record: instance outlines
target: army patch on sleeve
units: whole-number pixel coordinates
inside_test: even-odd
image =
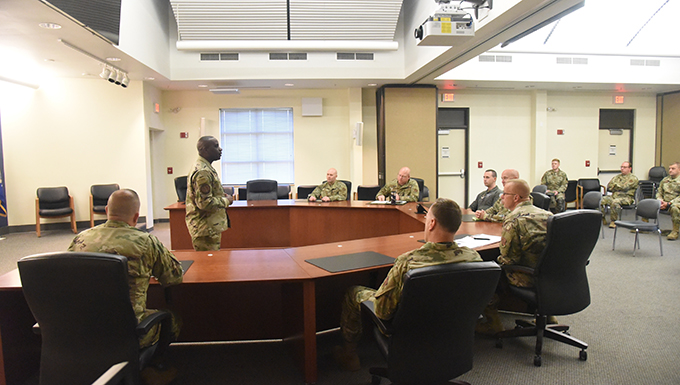
[[[211,189],[211,187],[207,184],[202,184],[200,187],[200,189],[201,193],[206,194],[210,193]]]

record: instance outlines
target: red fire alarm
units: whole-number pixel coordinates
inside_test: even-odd
[[[180,138],[188,138],[188,132],[180,132]]]
[[[562,129],[558,129],[557,131],[557,135],[564,135],[564,130]]]
[[[587,160],[585,162],[585,167],[590,167],[590,162],[591,161]]]
[[[483,163],[484,162],[480,161],[478,163],[478,168],[483,168]]]
[[[173,174],[173,168],[171,167],[167,167],[167,174]]]

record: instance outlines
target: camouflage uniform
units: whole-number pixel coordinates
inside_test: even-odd
[[[558,194],[554,195],[550,195],[551,200],[550,207],[551,211],[556,212],[561,212],[566,210],[565,193],[568,183],[568,178],[565,172],[559,169],[555,171],[551,169],[544,173],[541,179],[541,184],[546,185],[548,190],[553,191],[558,191]]]
[[[362,330],[360,303],[366,300],[375,301],[375,311],[377,316],[382,319],[390,319],[396,310],[403,287],[403,278],[408,270],[446,263],[471,262],[483,261],[477,252],[466,247],[458,247],[455,242],[451,244],[445,243],[436,243],[428,242],[420,248],[400,255],[395,261],[394,265],[381,285],[377,290],[361,286],[350,287],[345,296],[342,304],[341,329],[344,340],[349,343],[355,343],[360,339]]]
[[[420,193],[418,184],[415,180],[411,179],[405,184],[402,186],[399,185],[397,179],[395,179],[390,182],[381,188],[376,196],[376,200],[381,195],[385,197],[388,201],[392,191],[399,195],[399,199],[405,201],[410,201],[417,202],[419,198],[419,193]]]
[[[146,309],[149,278],[153,275],[163,286],[174,285],[182,282],[182,269],[180,263],[155,236],[140,230],[122,221],[114,221],[110,220],[105,223],[84,231],[76,235],[69,247],[69,251],[99,252],[124,256],[128,258],[128,268],[130,292],[130,298],[138,323],[158,310]],[[148,346],[156,342],[159,337],[159,326],[155,325],[145,336],[140,337],[140,347]],[[178,336],[182,321],[172,313],[172,333],[175,340]]]
[[[673,178],[669,175],[662,179],[659,185],[656,198],[666,202],[670,202],[670,207],[668,210],[671,216],[674,227],[680,225],[680,177]]]
[[[470,204],[469,209],[474,211],[481,210],[485,210],[493,206],[499,198],[502,191],[497,187],[499,186],[494,186],[494,188],[490,190],[485,190],[479,193],[474,201]]]
[[[612,195],[603,197],[601,201],[601,205],[600,210],[604,216],[606,212],[606,207],[610,206],[610,218],[611,222],[618,220],[618,214],[621,210],[621,206],[634,204],[635,194],[639,181],[637,177],[630,173],[626,175],[620,174],[615,176],[607,185],[607,191],[612,192]]]
[[[495,222],[503,222],[505,218],[511,212],[503,204],[501,197],[499,196],[493,206],[485,210],[482,220],[486,221]]]
[[[529,200],[521,203],[508,215],[503,223],[500,246],[500,256],[496,259],[500,265],[519,265],[534,268],[538,262],[538,258],[545,247],[547,228],[547,219],[554,214],[534,206]],[[522,272],[506,272],[509,284],[520,287],[533,287],[533,277]]]
[[[226,197],[217,172],[207,160],[199,156],[198,160],[189,175],[187,182],[186,211],[185,221],[191,237],[194,249],[198,251],[220,250],[221,233],[230,227],[229,220],[226,209],[230,202]]]
[[[325,182],[321,185],[316,187],[313,191],[307,198],[314,196],[318,200],[324,197],[328,197],[332,201],[342,201],[347,199],[347,187],[344,182],[337,181],[332,184]]]

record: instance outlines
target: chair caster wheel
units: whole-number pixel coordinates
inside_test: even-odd
[[[542,362],[542,361],[541,357],[537,355],[537,356],[534,357],[534,366],[539,367],[541,366]]]
[[[371,384],[374,385],[379,385],[381,382],[381,377],[374,375],[373,375],[371,380]]]
[[[582,361],[586,361],[587,359],[587,351],[583,350],[582,349],[579,353],[579,359]]]
[[[496,340],[495,347],[499,349],[502,349],[503,347],[503,340],[499,338],[499,339]]]

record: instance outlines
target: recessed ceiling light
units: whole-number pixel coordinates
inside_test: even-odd
[[[116,62],[121,61],[121,59],[116,57],[107,57],[106,60],[110,62]]]
[[[373,87],[378,85],[375,83],[369,83],[368,86]]]
[[[203,88],[205,88],[209,86],[204,84],[203,84],[199,84],[198,87]]]
[[[61,25],[54,23],[39,23],[39,25],[41,28],[50,29],[61,29],[62,27]]]
[[[144,80],[152,81],[156,79],[153,77],[145,77]]]
[[[291,87],[295,85],[291,83],[287,83],[283,85],[287,86],[285,87]]]

